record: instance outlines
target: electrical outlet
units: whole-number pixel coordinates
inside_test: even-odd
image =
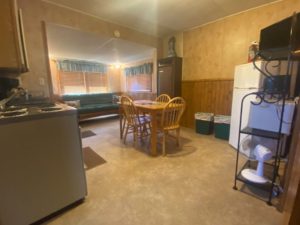
[[[39,84],[42,86],[46,85],[45,84],[45,79],[42,77],[40,77],[39,80]]]
[[[23,84],[22,80],[19,76],[18,80],[19,82],[19,86],[22,86]]]

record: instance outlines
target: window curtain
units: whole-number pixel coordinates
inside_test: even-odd
[[[137,75],[144,74],[151,75],[153,71],[153,63],[145,63],[143,64],[138,66],[130,67],[124,69],[125,71],[126,76]]]
[[[79,60],[57,60],[57,66],[58,70],[65,72],[87,72],[102,73],[106,73],[107,71],[107,66],[104,64],[96,62],[85,61]]]

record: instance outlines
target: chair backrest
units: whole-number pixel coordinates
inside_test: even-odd
[[[166,103],[170,101],[171,99],[169,95],[166,94],[162,94],[158,96],[155,100],[155,101],[160,102],[165,102]]]
[[[137,115],[137,111],[134,105],[133,101],[130,97],[126,96],[121,96],[121,101],[120,99],[122,109],[126,119],[129,125],[135,125],[139,122],[138,119],[139,119]]]
[[[175,129],[179,127],[180,125],[179,123],[186,106],[185,100],[181,97],[175,97],[168,102],[164,108],[162,115],[161,126],[165,129]]]

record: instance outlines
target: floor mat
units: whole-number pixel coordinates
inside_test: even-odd
[[[106,163],[106,160],[105,160],[99,155],[89,147],[84,147],[83,150],[83,155],[85,167],[86,171],[87,170],[91,169],[95,167],[103,164]]]
[[[85,138],[97,135],[92,131],[90,130],[85,130],[87,131],[82,131],[81,134],[81,138]]]

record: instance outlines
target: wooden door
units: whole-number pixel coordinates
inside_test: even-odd
[[[16,43],[17,42],[16,37],[16,29],[15,31],[16,24],[16,20],[14,8],[14,1],[10,0],[2,0],[1,2],[0,13],[0,30],[1,34],[0,41],[0,68],[16,68],[19,66],[18,55],[18,49]]]

